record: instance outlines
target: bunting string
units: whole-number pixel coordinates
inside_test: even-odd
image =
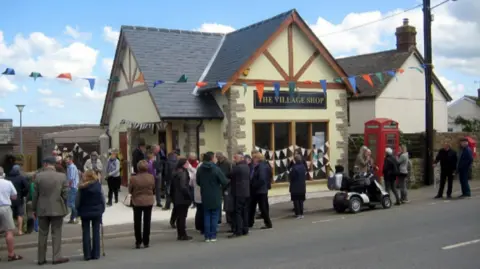
[[[388,75],[397,79],[397,75],[405,73],[405,69],[399,69],[384,70],[378,72],[362,74],[352,75],[348,77],[336,77],[331,80],[327,79],[320,79],[318,80],[325,94],[327,89],[327,81],[333,81],[339,83],[344,83],[349,82],[356,94],[357,79],[364,79],[372,88],[374,84],[371,77],[375,76],[383,85],[384,81],[384,75]],[[192,86],[200,88],[209,86],[223,89],[224,86],[229,83],[233,83],[233,81],[217,81],[213,82],[203,81],[199,81],[189,82],[188,77],[183,73],[178,80],[172,81],[157,79],[150,85],[154,88],[163,84],[174,84],[183,83],[192,84]],[[75,77],[70,73],[59,73],[54,79],[58,79],[67,81],[80,80],[87,81],[90,89],[94,90],[97,78],[81,77]],[[261,100],[265,89],[265,86],[263,82],[259,82],[255,84],[258,96]],[[1,76],[18,76],[14,68],[7,67],[0,75]],[[36,81],[39,79],[50,78],[43,75],[39,72],[35,71],[30,73],[29,77]],[[410,70],[414,70],[422,74],[424,73],[425,65],[418,66],[411,66],[406,69]],[[290,94],[293,94],[297,88],[296,82],[291,81],[288,85]],[[143,73],[141,71],[138,76],[134,81],[140,83],[146,83]],[[113,76],[106,80],[112,83],[118,83],[121,79],[117,76]],[[275,83],[273,88],[276,96],[280,94],[280,83]],[[243,82],[244,94],[245,95],[248,87],[249,86]],[[306,80],[308,81],[300,81],[304,83],[311,84],[314,82]]]

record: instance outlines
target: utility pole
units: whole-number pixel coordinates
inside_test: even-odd
[[[432,23],[431,4],[431,0],[423,0],[424,26],[424,50],[425,82],[425,125],[426,133],[424,158],[424,181],[425,185],[431,185],[434,180],[434,172],[432,164],[433,158],[433,90],[432,75],[433,71],[432,60],[432,53],[431,30]]]

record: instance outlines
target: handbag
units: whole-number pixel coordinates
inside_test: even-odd
[[[128,207],[132,207],[132,198],[131,194],[128,194],[125,198],[123,202],[124,205]]]

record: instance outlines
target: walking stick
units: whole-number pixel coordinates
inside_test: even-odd
[[[103,221],[101,224],[101,241],[102,255],[105,256],[106,256],[104,242],[104,236]]]

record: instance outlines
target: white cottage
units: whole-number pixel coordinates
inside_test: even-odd
[[[458,116],[468,120],[477,119],[475,120],[480,120],[480,88],[477,91],[477,96],[464,96],[460,98],[449,104],[448,109],[448,132],[462,132],[462,126],[454,123]]]
[[[349,98],[349,134],[355,134],[364,133],[364,123],[374,118],[388,118],[398,121],[400,130],[405,133],[412,133],[423,132],[425,128],[425,74],[409,67],[416,67],[420,70],[424,60],[416,47],[416,29],[408,24],[408,19],[404,19],[403,25],[396,29],[397,49],[339,59],[336,60],[348,74],[373,74],[380,71],[385,71],[402,69],[406,71],[394,78],[385,74],[383,83],[376,77],[372,76],[373,87],[365,81],[357,80],[358,96]],[[446,132],[448,127],[447,103],[453,100],[434,73],[433,78],[434,90],[433,94],[434,102],[434,129],[440,132]]]

